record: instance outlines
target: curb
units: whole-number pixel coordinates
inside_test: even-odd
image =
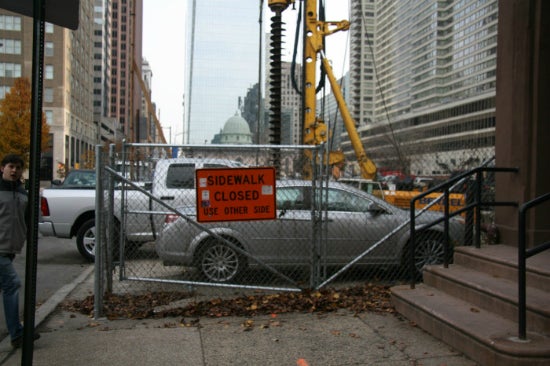
[[[71,292],[79,285],[87,279],[94,270],[94,265],[91,265],[86,269],[76,278],[70,283],[62,287],[43,303],[35,312],[35,328],[39,326],[57,307],[68,295]],[[0,347],[9,346],[11,347],[11,340],[9,334],[0,342]]]

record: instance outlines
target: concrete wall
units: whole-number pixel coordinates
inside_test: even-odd
[[[518,167],[521,171],[517,174],[497,174],[496,201],[516,201],[521,204],[550,191],[550,100],[550,53],[549,49],[550,35],[550,2],[543,0],[500,0],[499,4],[496,115],[496,165],[506,167]],[[546,240],[550,240],[550,201],[531,213],[528,218],[530,238],[530,245]],[[517,210],[510,208],[496,208],[496,223],[500,230],[503,244],[517,245]]]

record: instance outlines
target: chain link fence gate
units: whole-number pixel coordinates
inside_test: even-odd
[[[144,144],[124,144],[120,152],[112,146],[109,154],[97,150],[98,191],[97,215],[96,294],[105,292],[121,294],[194,289],[207,297],[231,297],[256,291],[299,291],[329,286],[347,286],[372,282],[388,284],[406,280],[405,259],[407,248],[409,213],[377,197],[380,192],[365,193],[329,178],[328,169],[307,156],[321,157],[324,146],[256,146],[212,145],[205,146]],[[214,222],[200,223],[196,221],[195,170],[201,168],[264,167],[277,165],[276,220]],[[418,267],[440,259],[443,252],[441,230],[432,230],[423,234],[419,251]],[[454,233],[455,245],[459,244],[460,233]],[[304,177],[304,171],[312,172],[311,177]],[[99,306],[101,298],[96,296]]]
[[[279,183],[301,175],[305,164],[312,164],[311,159],[304,158],[304,152],[311,156],[320,153],[322,148],[273,146],[172,146],[153,144],[124,144],[122,151],[116,152],[113,145],[108,156],[98,150],[98,188],[103,191],[102,200],[98,202],[97,233],[98,245],[96,255],[101,259],[98,273],[108,274],[97,280],[111,292],[135,291],[140,287],[144,290],[158,289],[173,285],[202,286],[221,288],[233,288],[297,291],[319,281],[311,276],[320,271],[306,271],[302,268],[278,268],[243,250],[240,243],[235,243],[235,238],[221,233],[235,227],[236,223],[221,223],[218,228],[211,228],[196,222],[194,177],[196,168],[273,166],[273,161],[277,162]],[[223,244],[238,253],[243,272],[246,265],[248,273],[241,273],[235,279],[212,282],[195,268],[159,256],[160,245],[171,241],[170,234],[165,234],[161,244],[160,238],[166,220],[174,220],[182,216],[181,223],[187,223]],[[319,220],[312,219],[320,214],[310,210],[300,220],[300,226],[294,229],[310,253],[314,248],[308,246],[314,241],[322,240]],[[239,230],[232,230],[233,234],[247,240],[262,231],[261,222],[240,222]],[[307,169],[316,173],[309,181],[314,187],[320,183],[317,173],[321,173],[320,166]],[[293,257],[293,249],[288,247],[284,257]],[[316,256],[309,254],[308,267],[312,267],[311,262]],[[165,156],[180,156],[174,160]]]

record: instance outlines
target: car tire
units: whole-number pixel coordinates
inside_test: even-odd
[[[95,223],[95,219],[90,219],[80,226],[79,230],[77,231],[76,238],[77,248],[81,255],[87,260],[91,262],[95,260],[95,241],[96,232]]]
[[[77,232],[76,237],[77,248],[79,252],[84,258],[90,262],[94,262],[95,258],[96,230],[95,219],[91,219],[83,223]],[[116,242],[112,249],[113,253],[113,260],[119,257],[118,232],[118,222],[116,222],[115,232]]]
[[[235,280],[243,271],[245,264],[244,258],[236,249],[224,242],[219,240],[214,239],[211,240],[203,246],[198,257],[198,266],[200,271],[205,278],[212,282],[225,283]]]
[[[428,265],[440,264],[444,263],[445,255],[443,238],[440,234],[432,233],[427,233],[420,236],[415,246],[414,261],[417,274],[421,274],[424,267]]]

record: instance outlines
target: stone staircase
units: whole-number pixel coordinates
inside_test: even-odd
[[[490,245],[479,248],[471,247],[455,247],[454,262],[447,268],[440,266],[431,266],[424,271],[424,283],[417,284],[413,290],[409,285],[396,286],[392,288],[392,301],[397,311],[426,331],[463,353],[481,365],[550,365],[550,252],[546,251],[527,260],[527,340],[518,339],[518,318],[517,301],[518,297],[517,274],[517,248],[505,245]]]

